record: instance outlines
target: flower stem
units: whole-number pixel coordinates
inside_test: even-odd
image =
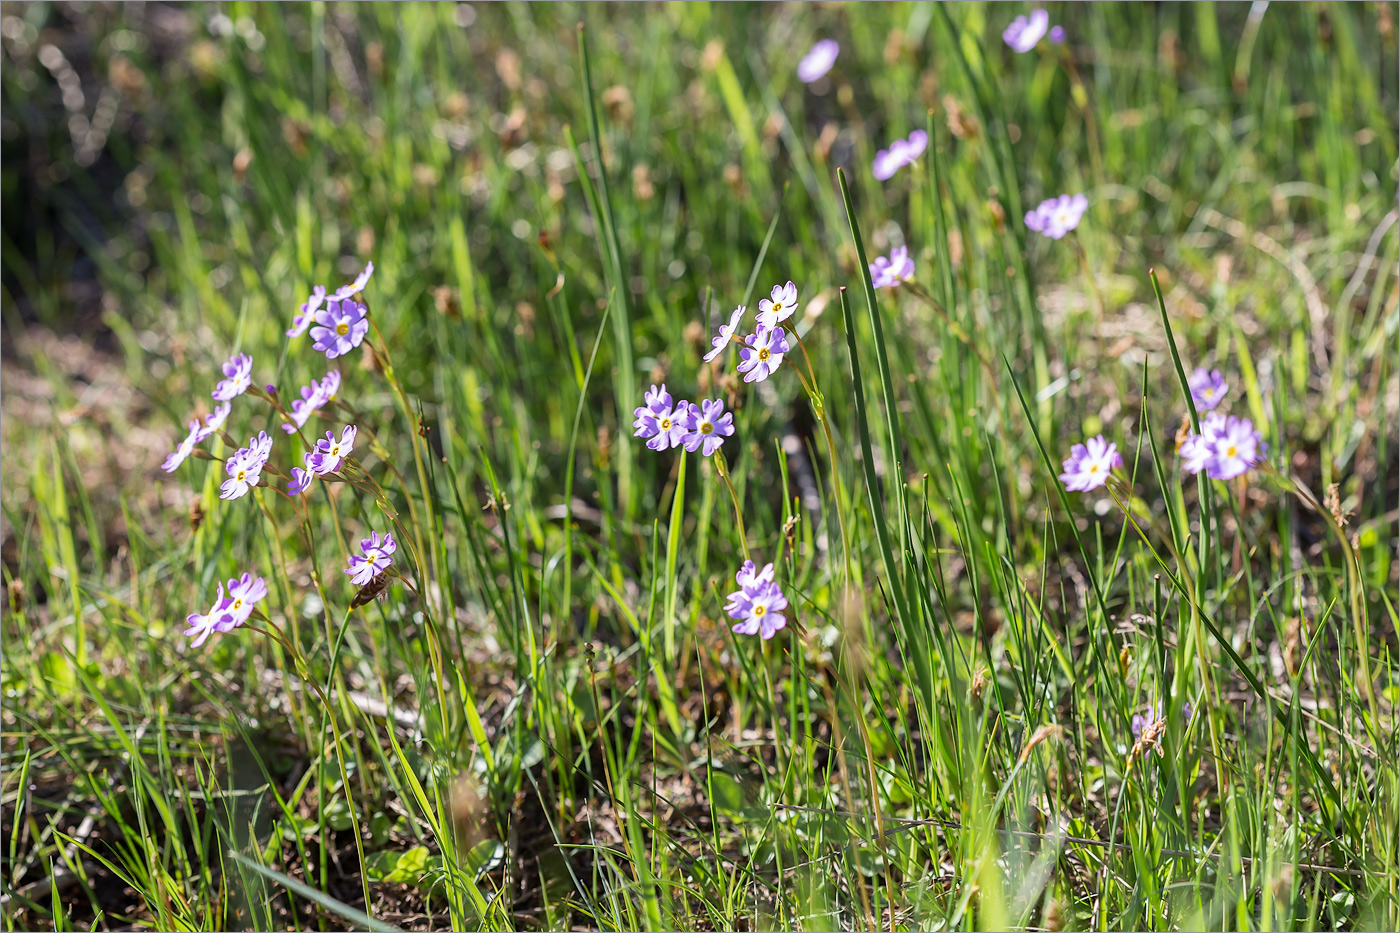
[[[728,467],[722,451],[716,450],[714,459],[718,473],[728,489],[735,511],[741,543],[746,560],[752,560],[747,541],[747,537],[742,515],[742,511],[737,493],[730,477]]]

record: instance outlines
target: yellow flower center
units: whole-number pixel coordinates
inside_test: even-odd
[[[246,470],[240,469],[237,473],[235,479],[239,482],[243,482],[247,476]]]
[[[773,302],[771,308],[772,313],[775,315],[781,314],[785,308],[785,304],[783,300],[780,299]]]
[[[756,617],[762,617],[766,612],[766,606],[760,604],[753,607],[753,615]]]
[[[1089,466],[1089,473],[1097,473],[1099,469],[1099,465],[1096,463]]]
[[[673,421],[668,417],[660,419],[659,424],[662,431],[669,431]]]
[[[758,350],[758,359],[761,361],[767,361],[770,356],[770,350],[765,347]]]
[[[236,610],[241,608],[243,602],[240,597],[233,601],[232,608]]]
[[[709,422],[701,422],[699,429],[700,433],[707,435],[713,432],[713,425]]]
[[[1229,457],[1235,457],[1237,454],[1237,449],[1235,445],[1231,445],[1226,448],[1226,455]]]
[[[335,329],[337,334],[343,336],[349,333],[349,324],[343,321],[336,325]]]
[[[338,458],[340,455],[340,444],[333,444],[330,449],[330,456],[333,458]]]

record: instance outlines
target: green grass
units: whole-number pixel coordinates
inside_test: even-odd
[[[1015,56],[999,36],[1019,5],[233,5],[181,8],[188,30],[144,8],[4,9],[4,416],[3,912],[7,929],[973,929],[1393,929],[1400,921],[1397,618],[1397,68],[1395,4],[1185,4],[1050,5],[1071,41]],[[327,368],[308,340],[282,336],[312,284],[340,286],[371,258],[372,352],[342,358],[342,408],[309,431],[359,424],[358,464],[384,488],[323,483],[300,508],[270,489],[222,502],[222,464],[192,458],[170,477],[156,469],[235,349],[286,396]],[[1251,417],[1268,441],[1268,465],[1231,483],[1184,476],[1174,452],[1196,364],[1227,373],[1230,412]],[[700,360],[719,317],[790,278],[801,287],[804,354],[760,386]],[[723,460],[649,450],[631,436],[631,410],[653,380],[682,398],[725,397],[736,415]],[[769,643],[731,633],[721,606],[744,553],[776,564],[793,623]],[[245,568],[268,578],[267,621],[190,648],[182,620]],[[359,609],[341,568],[369,530],[396,530],[403,581]],[[1070,445],[1101,431],[1125,453],[1121,484],[1067,494],[1055,477]],[[1053,242],[1024,229],[1024,211],[1060,191],[1086,191],[1091,206],[1077,232]],[[90,124],[114,100],[116,117],[95,162],[76,143],[58,86],[65,66],[80,78]],[[881,184],[868,171],[874,151],[922,126],[935,141],[921,162]],[[282,467],[300,457],[264,401],[236,399],[231,434],[273,430]],[[906,243],[918,285],[875,291],[865,263]],[[812,41],[830,35],[843,51],[824,83],[804,88],[792,70]],[[1130,720],[1165,699],[1160,755],[1135,746]]]

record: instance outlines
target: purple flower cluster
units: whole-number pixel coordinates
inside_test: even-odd
[[[361,344],[369,330],[368,311],[365,305],[353,298],[363,291],[373,275],[374,265],[371,260],[353,282],[328,295],[326,286],[316,285],[305,303],[301,304],[286,335],[293,338],[303,336],[309,329],[317,351],[324,352],[329,360],[346,354]]]
[[[262,471],[270,455],[272,447],[272,439],[265,431],[260,431],[258,435],[249,439],[248,446],[238,449],[225,463],[225,469],[229,478],[221,485],[220,499],[234,499],[246,495],[251,488],[259,485]]]
[[[317,477],[340,472],[353,448],[358,429],[353,425],[346,425],[338,439],[329,430],[324,438],[317,441],[314,450],[304,453],[303,468],[291,468],[291,479],[287,491],[290,496],[300,495],[309,489],[312,480]]]
[[[1035,208],[1025,215],[1025,223],[1028,228],[1049,238],[1058,240],[1077,227],[1088,205],[1087,197],[1083,193],[1073,195],[1065,194],[1043,201]]]
[[[202,424],[197,418],[187,423],[188,433],[174,452],[168,455],[160,468],[168,473],[172,472],[193,453],[195,446],[221,430],[231,410],[231,402],[225,402],[215,407]]]
[[[1006,28],[1002,34],[1004,42],[1017,53],[1030,52],[1048,32],[1050,40],[1058,44],[1065,41],[1066,35],[1062,26],[1049,27],[1049,13],[1042,9],[1037,9],[1026,15],[1017,16]]]
[[[1061,462],[1065,471],[1059,476],[1069,491],[1088,491],[1104,485],[1113,469],[1121,467],[1124,463],[1115,443],[1107,442],[1102,435],[1097,435],[1083,444],[1073,444],[1070,457]]]
[[[928,134],[923,130],[915,130],[905,139],[897,139],[890,144],[889,148],[877,151],[872,167],[874,177],[881,181],[889,179],[902,167],[913,164],[928,146]]]
[[[215,401],[229,401],[245,393],[251,386],[252,357],[247,354],[239,354],[232,357],[221,366],[225,378],[219,382],[211,393]]]
[[[781,612],[788,607],[788,601],[774,578],[774,567],[771,562],[759,570],[752,560],[746,560],[735,576],[739,589],[729,594],[724,610],[733,619],[738,620],[731,628],[736,634],[759,634],[765,642],[786,626],[786,618]]]
[[[257,604],[268,595],[268,588],[264,579],[245,572],[240,577],[227,580],[227,594],[223,583],[219,583],[217,596],[208,614],[189,614],[186,620],[189,626],[182,634],[193,638],[192,647],[199,647],[215,632],[227,632],[245,624],[252,616]]]
[[[1250,419],[1227,415],[1213,410],[1201,421],[1201,432],[1189,434],[1178,450],[1184,469],[1193,474],[1203,471],[1212,479],[1227,480],[1243,475],[1263,460],[1267,450],[1266,444]]]
[[[340,388],[341,378],[339,370],[330,370],[324,378],[300,389],[301,398],[297,399],[292,402],[290,415],[292,419],[292,423],[285,423],[281,426],[283,431],[290,434],[305,426],[311,415],[334,399]]]
[[[824,39],[815,43],[799,62],[796,71],[799,80],[805,83],[813,83],[827,74],[834,65],[840,50],[839,44],[833,39]]]
[[[912,281],[915,271],[914,263],[908,254],[908,247],[902,246],[892,250],[888,258],[881,255],[868,265],[874,288],[885,288],[898,286],[902,282]]]
[[[393,556],[397,546],[391,533],[386,533],[381,537],[378,532],[372,532],[370,537],[361,540],[362,555],[351,555],[348,562],[349,566],[343,572],[351,576],[351,583],[357,586],[364,586],[381,574],[387,571],[393,563]]]
[[[699,450],[706,456],[710,456],[723,444],[723,439],[734,434],[732,413],[726,412],[721,399],[704,399],[699,405],[683,400],[675,402],[663,383],[660,387],[653,385],[644,395],[644,405],[634,409],[634,436],[645,439],[649,448],[659,451],[674,447],[682,447],[691,452]]]

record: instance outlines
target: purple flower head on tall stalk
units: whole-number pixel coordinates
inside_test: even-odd
[[[271,452],[272,438],[264,432],[259,432],[257,436],[249,439],[248,446],[236,451],[225,463],[226,472],[229,478],[221,485],[220,499],[232,499],[244,496],[253,487],[258,485],[262,471]]]
[[[1227,417],[1219,412],[1210,412],[1201,423],[1201,434],[1190,434],[1179,448],[1183,469],[1194,474],[1204,470],[1211,479],[1228,480],[1243,475],[1262,461],[1267,451],[1267,446],[1249,418]]]
[[[339,472],[342,468],[345,460],[352,452],[358,429],[353,425],[347,425],[338,440],[331,431],[326,432],[326,437],[317,441],[315,450],[307,455],[306,464],[308,470],[316,475],[325,475]]]
[[[720,323],[717,335],[712,340],[713,348],[702,357],[705,362],[712,362],[720,353],[724,351],[735,336],[738,326],[746,311],[746,306],[740,305],[731,313],[728,324]]]
[[[1198,411],[1209,411],[1217,407],[1229,391],[1229,387],[1220,371],[1196,368],[1188,380],[1188,386]]]
[[[1049,25],[1049,13],[1042,9],[1038,9],[1031,12],[1028,17],[1024,15],[1017,16],[1003,31],[1003,38],[1006,44],[1018,53],[1024,53],[1032,50],[1045,35]]]
[[[190,456],[196,445],[202,438],[200,421],[196,419],[188,423],[188,434],[179,444],[175,450],[169,454],[160,468],[168,473],[174,472],[182,462]]]
[[[763,381],[781,366],[784,356],[791,348],[786,338],[786,333],[782,327],[768,327],[761,326],[745,340],[747,346],[740,350],[741,361],[737,367],[739,372],[745,373],[745,382],[754,382]]]
[[[771,639],[775,634],[786,626],[786,618],[781,612],[788,607],[788,602],[780,586],[771,578],[743,588],[729,595],[726,611],[731,618],[738,620],[731,628],[735,633],[749,635],[758,634],[765,641]]]
[[[789,280],[785,285],[774,286],[768,298],[760,300],[757,321],[761,326],[771,328],[791,317],[799,307],[797,286]]]
[[[371,260],[353,282],[337,290],[332,297],[341,300],[349,298],[363,291],[374,273],[374,265]]]
[[[361,541],[362,555],[350,555],[349,566],[344,572],[351,576],[351,583],[357,586],[363,586],[387,570],[393,563],[392,555],[396,552],[396,544],[391,533],[386,533],[381,537],[378,532],[372,532],[371,536]]]
[[[231,402],[224,402],[219,405],[206,417],[203,425],[200,430],[200,435],[198,439],[200,442],[217,433],[222,429],[231,411]]]
[[[1115,443],[1107,442],[1102,435],[1097,435],[1083,444],[1073,444],[1070,457],[1063,461],[1064,472],[1059,477],[1069,491],[1089,491],[1105,484],[1112,469],[1124,465]]]
[[[1052,239],[1059,239],[1069,232],[1077,228],[1088,205],[1087,197],[1083,193],[1073,195],[1065,194],[1043,201],[1035,208],[1025,215],[1025,223],[1028,228]]]
[[[322,305],[326,298],[326,286],[318,285],[313,288],[311,294],[306,301],[299,306],[299,313],[294,316],[292,327],[286,331],[286,336],[296,338],[305,334],[313,321],[315,313]]]
[[[796,70],[799,80],[805,83],[813,83],[828,73],[833,66],[839,54],[840,48],[838,41],[830,39],[824,39],[815,43],[799,62]]]
[[[1055,25],[1049,30],[1048,37],[1052,43],[1058,44],[1062,44],[1066,41],[1067,35],[1064,27],[1060,25]]]
[[[634,436],[647,439],[647,447],[659,451],[680,445],[685,432],[684,419],[689,403],[683,400],[674,405],[670,394],[663,383],[660,387],[653,385],[644,396],[645,404],[634,409]]]
[[[292,434],[305,425],[313,413],[326,405],[331,398],[327,391],[328,386],[338,390],[340,379],[339,370],[331,370],[322,381],[313,381],[310,385],[300,388],[301,398],[292,401],[290,414],[293,423],[284,423],[281,427],[284,432]]]
[[[216,598],[209,612],[205,614],[189,614],[186,620],[189,626],[182,634],[193,638],[192,647],[200,647],[213,632],[227,632],[245,624],[251,617],[258,603],[268,596],[268,588],[263,577],[255,577],[246,571],[240,577],[227,580],[227,596],[224,583],[219,584]]]
[[[704,399],[699,405],[689,403],[684,422],[684,433],[682,442],[686,450],[692,452],[700,449],[704,456],[710,456],[722,445],[724,437],[734,434],[733,415],[725,411],[723,401],[719,399]]]
[[[889,148],[878,150],[872,165],[872,171],[875,178],[882,181],[891,177],[902,167],[914,164],[926,148],[928,143],[927,133],[923,130],[915,130],[905,139],[896,140],[890,144]]]
[[[228,401],[246,392],[252,383],[251,377],[252,357],[247,354],[238,354],[226,361],[221,367],[225,378],[219,382],[211,393],[215,401]]]
[[[915,271],[913,260],[909,257],[907,247],[901,246],[892,250],[889,257],[880,256],[868,265],[874,288],[893,287],[913,279]]]
[[[314,341],[314,349],[325,353],[328,359],[333,359],[349,352],[360,345],[369,330],[369,323],[365,306],[350,299],[331,298],[315,315],[317,326],[311,328],[311,335]]]

